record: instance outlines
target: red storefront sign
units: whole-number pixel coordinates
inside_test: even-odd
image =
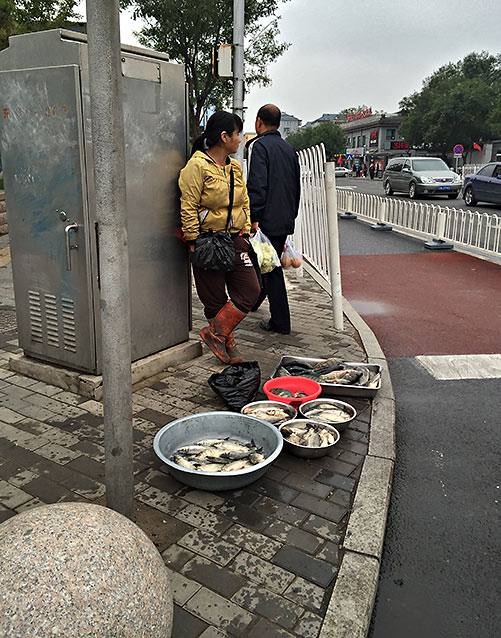
[[[372,109],[370,106],[369,108],[361,111],[358,111],[354,113],[349,113],[347,117],[347,121],[349,122],[371,116],[372,114]]]

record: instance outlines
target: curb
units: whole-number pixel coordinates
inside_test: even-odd
[[[388,365],[383,352],[373,332],[347,300],[343,298],[343,311],[346,318],[357,330],[370,362],[383,366],[382,386],[372,401],[369,449],[364,462],[347,527],[343,545],[343,557],[321,630],[318,638],[365,638],[368,632],[378,585],[378,578],[391,491],[395,456],[395,402]]]

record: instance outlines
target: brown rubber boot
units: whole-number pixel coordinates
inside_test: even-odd
[[[243,358],[237,348],[234,337],[233,333],[229,333],[231,334],[227,337],[226,344],[226,349],[228,354],[230,358],[230,364],[243,363]]]
[[[244,319],[246,315],[233,306],[231,302],[227,302],[219,312],[200,333],[202,339],[213,353],[224,363],[230,363],[230,357],[226,349],[226,343],[227,339],[237,325]]]

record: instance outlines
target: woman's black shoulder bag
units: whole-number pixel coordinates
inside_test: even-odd
[[[231,168],[230,175],[229,198],[228,214],[227,218],[225,231],[218,231],[214,232],[211,228],[207,231],[202,231],[200,226],[200,233],[195,242],[195,250],[192,256],[192,265],[199,269],[208,270],[223,271],[228,272],[234,270],[235,251],[232,237],[229,232],[233,204],[234,190],[234,177],[233,168]]]

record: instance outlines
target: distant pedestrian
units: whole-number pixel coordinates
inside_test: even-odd
[[[363,177],[365,178],[367,177],[368,169],[366,164],[364,164],[363,167]]]
[[[247,188],[249,192],[252,229],[255,233],[260,228],[269,239],[280,259],[287,236],[294,232],[295,220],[298,214],[300,195],[300,171],[297,153],[287,142],[282,139],[278,129],[280,125],[281,113],[277,106],[268,104],[259,109],[255,123],[256,137],[249,142],[250,160],[248,171]],[[253,310],[257,309],[267,296],[268,297],[271,319],[261,321],[259,325],[263,330],[286,334],[290,334],[290,312],[282,267],[278,266],[268,273],[262,275],[263,290]]]
[[[369,167],[369,171],[370,179],[373,180],[374,180],[375,172],[375,166],[373,162],[372,161]]]

